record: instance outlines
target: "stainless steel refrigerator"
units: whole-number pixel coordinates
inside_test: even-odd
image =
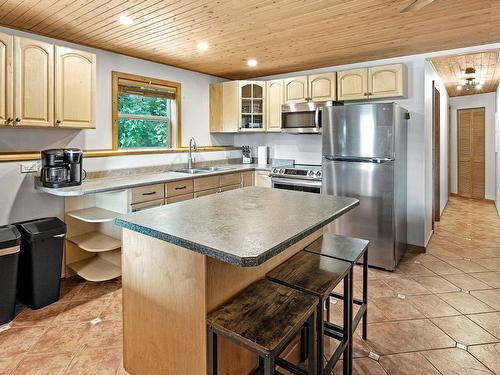
[[[336,233],[368,239],[370,243],[368,252],[370,265],[390,270],[394,270],[406,249],[407,237],[407,127],[408,111],[393,103],[381,103],[379,104],[357,104],[322,108],[323,127],[322,136],[322,193],[359,198],[360,203],[358,207],[335,221],[328,229]]]

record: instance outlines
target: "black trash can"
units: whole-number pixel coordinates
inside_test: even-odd
[[[14,319],[16,296],[16,290],[18,270],[18,263],[21,235],[14,225],[10,225],[0,227],[0,325],[6,324]]]
[[[66,224],[58,218],[52,217],[33,220],[15,224],[21,235],[21,247],[19,259],[18,288],[18,300],[32,309],[39,309],[59,300],[61,271],[64,244],[64,240],[66,233]]]

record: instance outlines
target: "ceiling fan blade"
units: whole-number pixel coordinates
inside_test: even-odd
[[[409,12],[411,11],[415,11],[419,10],[432,3],[435,0],[416,0],[402,10],[401,9],[401,13]]]

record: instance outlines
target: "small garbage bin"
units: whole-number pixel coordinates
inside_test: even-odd
[[[14,225],[0,226],[0,325],[10,322],[14,317],[17,279],[18,271],[18,263],[20,244],[20,234]]]
[[[64,222],[59,219],[54,217],[49,217],[15,224],[21,235],[21,246],[19,258],[18,289],[18,300],[32,309],[39,309],[57,301],[59,298],[62,261],[64,244],[64,240],[66,233],[66,226]]]

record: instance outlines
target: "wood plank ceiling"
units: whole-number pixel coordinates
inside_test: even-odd
[[[253,77],[356,62],[490,43],[500,41],[500,0],[437,0],[420,11],[400,13],[412,0],[219,0],[215,1],[205,0],[0,0],[0,25],[176,66],[232,79]],[[125,15],[133,18],[134,25],[124,26],[117,22],[118,17]],[[207,52],[197,51],[196,44],[204,40],[211,46]],[[259,64],[253,68],[247,66],[246,60],[256,58]]]
[[[431,61],[442,80],[450,97],[459,96],[472,95],[480,93],[496,92],[500,79],[500,66],[499,51],[489,51],[471,54],[447,56],[440,57],[431,59]],[[473,68],[476,70],[475,77],[478,82],[485,81],[481,89],[472,89],[467,90],[463,84],[465,74],[464,72],[466,68]],[[459,85],[463,86],[462,90],[456,89]]]

